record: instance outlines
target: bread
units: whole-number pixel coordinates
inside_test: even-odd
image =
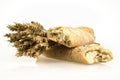
[[[73,48],[69,48],[65,46],[61,45],[60,46],[54,47],[50,49],[49,49],[42,54],[50,58],[65,60],[70,61],[82,63],[87,64],[92,64],[102,62],[107,62],[111,60],[112,60],[113,57],[112,56],[111,50],[110,52],[108,49],[104,49],[103,47],[97,44],[89,44],[91,45],[82,46]]]
[[[50,28],[47,33],[47,37],[48,39],[63,45],[67,47],[71,47],[70,48],[74,47],[81,46],[89,44],[94,43],[95,38],[93,29],[92,29],[88,27],[80,27],[76,28],[68,27],[53,27],[55,28]]]

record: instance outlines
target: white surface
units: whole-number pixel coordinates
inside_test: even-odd
[[[119,33],[120,34],[119,30],[120,22],[120,0],[0,0],[0,80],[81,80],[113,80],[120,80],[120,55],[119,51],[120,39]],[[95,31],[96,38],[96,42],[100,43],[107,48],[108,48],[113,52],[114,58],[112,61],[104,64],[86,65],[75,63],[57,60],[49,59],[42,56],[40,61],[37,64],[34,59],[30,58],[23,57],[21,58],[17,58],[14,56],[16,52],[16,49],[14,48],[6,41],[7,39],[3,37],[4,34],[9,32],[9,30],[5,27],[9,24],[13,24],[13,22],[28,22],[33,21],[31,20],[40,22],[47,29],[50,27],[62,25],[67,26],[77,27],[78,26],[88,26],[92,27]]]

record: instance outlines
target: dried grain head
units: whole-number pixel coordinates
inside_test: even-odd
[[[9,38],[9,42],[12,43],[13,43],[13,45],[17,48],[18,52],[16,55],[18,56],[22,56],[25,55],[23,56],[37,57],[45,50],[47,45],[48,45],[47,40],[47,34],[46,34],[47,32],[42,25],[37,22],[32,21],[31,23],[26,23],[20,24],[22,23],[16,23],[13,25],[8,25],[8,27],[12,32],[5,35],[5,36]]]

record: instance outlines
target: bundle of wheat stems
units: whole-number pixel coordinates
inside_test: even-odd
[[[107,62],[113,59],[113,57],[111,51],[102,47],[100,44],[96,43],[95,42],[95,37],[93,29],[89,27],[79,27],[75,28],[71,27],[63,26],[54,27],[47,30],[40,24],[37,22],[32,21],[31,23],[16,23],[13,25],[8,25],[8,27],[12,32],[5,35],[5,36],[9,38],[9,42],[13,44],[13,46],[17,48],[18,52],[16,55],[17,57],[24,56],[28,56],[36,58],[38,58],[41,54],[47,57],[52,58],[64,60],[78,62],[87,64],[91,64],[103,62]]]

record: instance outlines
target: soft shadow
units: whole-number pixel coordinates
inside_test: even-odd
[[[38,62],[36,62],[38,66],[44,66],[42,65],[49,66],[50,69],[52,67],[53,69],[53,66],[57,68],[61,68],[72,69],[72,68],[82,70],[102,70],[100,71],[104,70],[108,70],[112,68],[108,65],[106,64],[108,63],[101,63],[89,65],[80,63],[67,61],[54,59],[45,57],[44,56],[40,56],[40,58],[36,61]]]
[[[39,63],[37,64],[42,63],[49,64],[56,63],[60,63],[62,61],[55,59],[49,58],[42,56],[41,56],[37,59],[36,63]]]

